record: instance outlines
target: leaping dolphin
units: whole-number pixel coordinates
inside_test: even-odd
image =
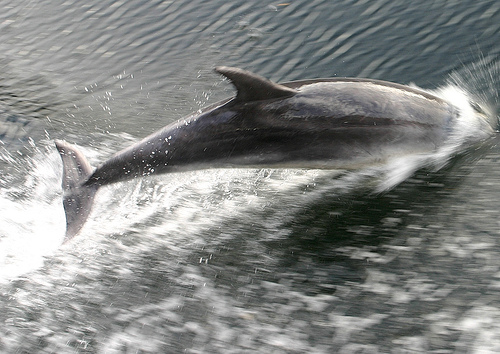
[[[61,141],[55,141],[63,162],[63,200],[67,224],[65,242],[79,232],[89,215],[95,193],[102,186],[120,181],[153,174],[176,172],[198,169],[240,167],[347,169],[380,163],[401,155],[431,152],[443,145],[460,113],[460,109],[440,98],[422,90],[398,84],[369,79],[343,78],[308,80],[277,84],[248,71],[229,67],[216,67],[216,71],[230,80],[237,90],[236,96],[217,103],[163,128],[130,147],[120,151],[96,169],[92,168],[81,153],[73,146]]]

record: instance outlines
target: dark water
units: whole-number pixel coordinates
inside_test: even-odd
[[[261,170],[201,171],[122,183],[100,190],[90,220],[75,241],[60,247],[65,231],[60,189],[61,165],[52,140],[60,138],[79,145],[95,166],[119,149],[192,111],[233,94],[231,86],[211,71],[216,64],[246,68],[276,81],[335,76],[367,77],[434,88],[445,85],[452,72],[458,72],[468,88],[494,102],[498,99],[500,56],[500,2],[496,1],[230,1],[1,1],[0,36],[0,351],[8,353],[54,352],[127,353],[207,353],[220,352],[321,353],[432,352],[441,353],[500,352],[500,239],[498,213],[500,206],[500,177],[498,137],[477,151],[469,151],[439,171],[422,170],[392,190],[379,195],[360,181],[331,172],[292,170]]]

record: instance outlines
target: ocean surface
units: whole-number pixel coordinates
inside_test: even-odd
[[[78,236],[64,245],[65,221],[61,191],[62,163],[53,143],[57,138],[78,145],[93,166],[158,129],[197,110],[234,94],[231,84],[212,71],[218,64],[247,69],[277,82],[326,77],[364,77],[415,85],[432,91],[460,87],[462,94],[451,99],[458,105],[470,99],[480,99],[494,119],[498,119],[500,79],[500,1],[307,0],[261,1],[150,1],[0,0],[0,285],[0,353],[500,353],[500,140],[496,135],[481,144],[442,156],[439,166],[416,165],[408,176],[386,166],[383,171],[339,171],[246,169],[197,171],[143,178],[99,189],[90,218]],[[473,134],[473,127],[464,125],[463,132]]]

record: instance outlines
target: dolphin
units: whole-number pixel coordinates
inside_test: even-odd
[[[117,153],[94,170],[77,148],[63,141],[54,142],[63,161],[63,201],[66,217],[66,231],[65,242],[75,236],[83,226],[90,212],[95,194],[100,187],[124,180],[156,174],[186,171],[196,169],[253,167],[263,168],[353,169],[368,165],[382,164],[393,158],[409,154],[429,153],[437,150],[444,144],[461,112],[458,108],[441,98],[422,90],[399,84],[376,80],[356,78],[341,78],[306,80],[277,84],[246,70],[221,66],[214,70],[231,81],[237,91],[235,96],[207,107],[167,126],[129,147]]]

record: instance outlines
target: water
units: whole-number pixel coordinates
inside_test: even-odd
[[[453,159],[449,165],[421,169],[394,188],[384,192],[384,178],[373,180],[373,174],[291,170],[230,170],[198,171],[122,183],[99,190],[89,221],[75,241],[61,247],[65,225],[60,184],[62,167],[52,141],[59,138],[78,144],[93,165],[170,122],[233,93],[231,86],[211,71],[216,64],[246,68],[276,81],[335,76],[359,76],[413,84],[432,90],[456,82],[468,91],[467,95],[488,103],[493,113],[498,102],[500,3],[493,1],[436,1],[423,4],[394,1],[191,2],[136,1],[63,2],[3,1],[0,28],[0,346],[2,352],[272,352],[276,353],[385,352],[498,352],[500,348],[499,260],[500,254],[498,213],[500,196],[498,137]]]

